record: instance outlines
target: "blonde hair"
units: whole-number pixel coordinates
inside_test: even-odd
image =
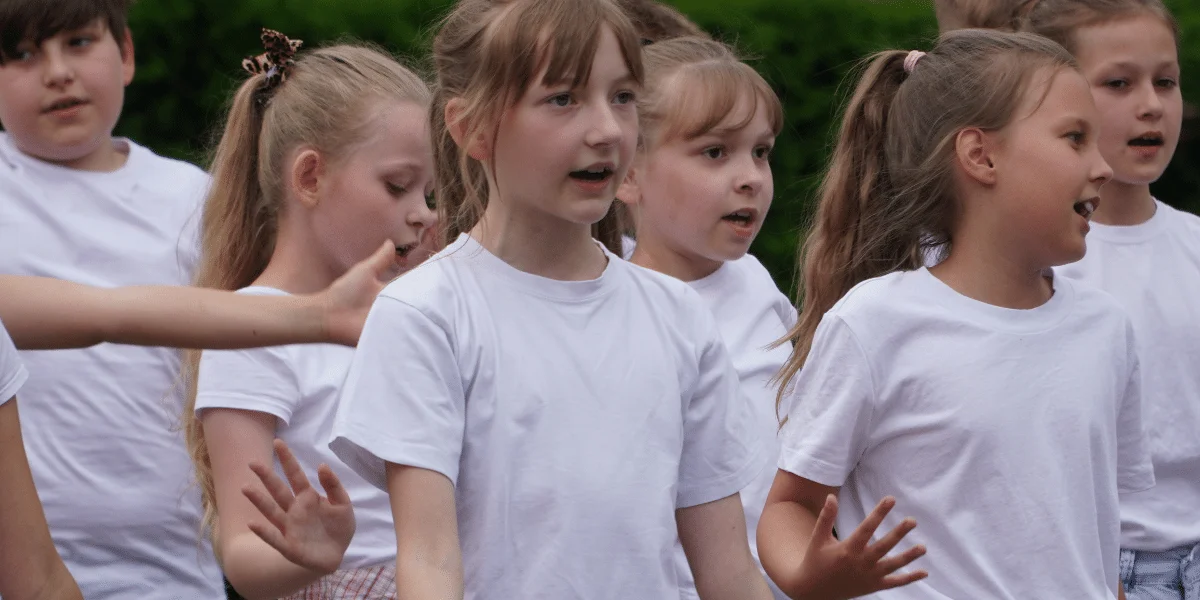
[[[1020,21],[1021,29],[1045,36],[1055,41],[1074,54],[1078,50],[1074,35],[1079,29],[1102,24],[1115,20],[1142,15],[1150,15],[1161,19],[1171,31],[1177,44],[1179,39],[1179,29],[1176,19],[1161,0],[1039,0]]]
[[[483,216],[488,198],[488,183],[484,165],[466,154],[451,137],[445,118],[446,103],[455,98],[463,99],[465,106],[459,117],[464,125],[464,139],[472,139],[485,131],[495,136],[503,112],[521,98],[542,68],[547,69],[542,81],[549,85],[567,82],[576,87],[587,82],[604,25],[615,32],[628,69],[639,84],[643,81],[642,57],[638,36],[626,15],[610,0],[461,0],[443,21],[433,43],[432,54],[437,76],[430,111],[436,169],[436,197],[444,244],[471,230]],[[619,256],[621,226],[613,209],[593,229],[593,235]]]
[[[927,250],[952,245],[950,231],[956,217],[954,174],[955,137],[965,128],[999,131],[1013,121],[1036,72],[1078,68],[1072,56],[1056,43],[1038,35],[971,29],[944,34],[935,48],[917,62],[910,76],[903,68],[908,52],[892,50],[871,57],[844,113],[836,146],[821,186],[814,226],[801,248],[798,298],[799,320],[787,336],[795,347],[779,376],[780,390],[776,405],[808,358],[815,331],[824,314],[854,286],[865,280],[900,270],[921,268]]]
[[[194,285],[231,291],[248,286],[265,270],[274,249],[278,219],[284,203],[289,155],[300,146],[312,147],[335,162],[368,137],[381,102],[411,102],[425,107],[431,96],[423,80],[381,50],[364,46],[339,45],[300,54],[285,81],[270,96],[264,107],[256,100],[265,75],[253,75],[243,83],[233,96],[223,134],[213,156],[211,188],[204,206],[201,225],[201,257]],[[185,362],[185,380],[188,387],[183,422],[187,444],[194,466],[204,508],[203,528],[216,539],[215,488],[201,422],[195,416],[196,389],[200,352],[188,351]]]
[[[1020,27],[1020,23],[1025,13],[1029,11],[1038,0],[935,0],[935,6],[939,27],[943,33],[959,29],[972,28],[998,29],[1008,31],[1017,31]]]
[[[676,8],[655,0],[615,0],[619,7],[626,13],[644,44],[680,37],[689,37],[693,36],[706,37],[704,31]]]

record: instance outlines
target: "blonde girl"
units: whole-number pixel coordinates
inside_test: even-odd
[[[793,598],[844,598],[868,594],[873,598],[1117,598],[1120,594],[1117,562],[1120,532],[1118,495],[1148,489],[1155,481],[1142,435],[1140,372],[1131,321],[1109,295],[1056,275],[1049,268],[1079,260],[1102,186],[1113,174],[1099,153],[1100,116],[1074,59],[1058,45],[1038,35],[968,30],[947,33],[930,53],[887,51],[872,57],[849,103],[821,193],[814,229],[803,247],[802,315],[790,336],[796,348],[781,376],[782,447],[779,470],[759,526],[759,553],[771,577]],[[923,267],[929,243],[941,243],[949,252],[935,267]],[[927,551],[919,571],[898,572]],[[905,536],[912,546],[889,557]]]
[[[643,75],[639,38],[623,13],[609,0],[461,0],[443,22],[432,47],[438,77],[431,112],[438,167],[437,200],[449,246],[382,293],[369,317],[339,405],[332,448],[357,471],[390,494],[396,526],[398,596],[413,599],[481,599],[666,598],[679,596],[673,545],[681,539],[702,599],[769,599],[770,592],[749,551],[738,492],[758,476],[767,458],[712,316],[687,285],[620,260],[618,231],[606,217],[635,153],[638,118],[635,104]]]
[[[386,241],[393,243],[399,270],[418,260],[412,253],[436,219],[426,203],[433,184],[432,152],[425,122],[429,93],[421,79],[383,53],[366,47],[341,45],[292,55],[298,45],[271,31],[263,35],[269,53],[246,62],[253,74],[236,92],[213,166],[213,189],[206,201],[202,225],[203,252],[197,282],[201,286],[276,297],[320,290]],[[395,541],[387,496],[337,462],[327,448],[338,392],[352,358],[352,349],[330,345],[306,345],[239,351],[205,351],[198,359],[196,385],[185,413],[187,435],[215,548],[231,585],[246,598],[394,598]],[[279,491],[258,486],[267,473],[250,464],[271,464],[274,438],[285,441],[295,453],[281,452],[281,466],[299,496],[310,479],[320,479],[330,497],[316,509],[290,498],[284,500],[288,539],[332,540],[342,552],[330,557],[279,552],[263,540],[281,532],[264,523],[252,500]]]
[[[639,236],[632,262],[686,282],[698,293],[713,314],[736,369],[743,395],[751,402],[755,434],[777,455],[775,397],[771,381],[788,358],[790,345],[775,346],[795,322],[796,314],[789,300],[779,291],[768,272],[748,251],[768,213],[774,191],[769,156],[783,122],[781,102],[766,81],[722,43],[703,37],[682,37],[652,44],[645,47],[646,84],[639,102],[641,140],[634,162],[617,196],[630,207]],[[776,471],[770,462],[740,494],[752,551],[757,555],[754,538],[759,516]],[[680,551],[681,595],[686,598],[697,597],[685,556]],[[785,597],[774,588],[776,598]]]

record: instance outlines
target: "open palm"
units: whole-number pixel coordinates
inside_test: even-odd
[[[256,487],[247,487],[242,491],[266,518],[269,524],[251,522],[248,527],[265,542],[274,548],[289,561],[308,569],[327,574],[337,570],[352,539],[355,529],[355,520],[349,496],[332,470],[323,463],[318,469],[318,477],[327,497],[322,497],[312,486],[294,456],[283,441],[275,439],[275,450],[289,483],[280,479],[272,469],[257,463],[252,463],[251,468],[264,485],[266,492]]]

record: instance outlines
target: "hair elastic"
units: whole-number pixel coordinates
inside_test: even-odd
[[[294,58],[297,50],[303,45],[303,40],[292,40],[278,31],[264,28],[261,35],[262,44],[266,51],[260,55],[246,58],[242,62],[243,70],[252,75],[265,74],[265,79],[256,93],[256,100],[260,106],[265,106],[273,93],[286,79],[295,62]]]
[[[925,51],[913,50],[908,53],[903,64],[904,71],[908,74],[912,73],[918,61],[926,55]]]

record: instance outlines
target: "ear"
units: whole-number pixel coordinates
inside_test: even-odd
[[[623,203],[629,206],[636,206],[640,204],[642,200],[642,191],[639,183],[641,174],[644,168],[641,150],[638,154],[619,187],[616,194],[616,198]]]
[[[320,201],[320,193],[326,166],[325,160],[319,152],[310,148],[304,148],[298,152],[292,164],[290,182],[291,188],[299,202],[306,208],[311,209],[317,206]]]
[[[465,109],[465,101],[461,98],[452,98],[447,103],[444,116],[448,131],[457,145],[461,148],[473,159],[481,162],[491,158],[491,148],[482,134],[478,134],[470,140],[466,140],[466,133],[469,128],[462,116]]]
[[[131,32],[127,27],[121,40],[117,40],[121,48],[123,85],[129,86],[133,79],[135,71],[135,62],[134,45]]]
[[[985,131],[975,128],[961,130],[955,137],[955,153],[958,164],[966,176],[984,186],[991,186],[996,183],[997,177],[994,157],[995,149],[995,143]]]

